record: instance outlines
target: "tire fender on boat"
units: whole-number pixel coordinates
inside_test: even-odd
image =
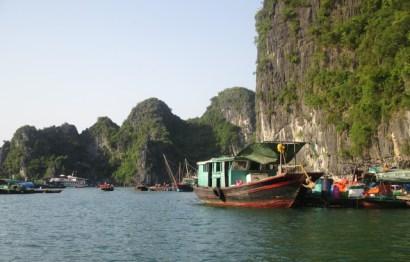
[[[221,189],[222,188],[216,187],[218,188],[213,188],[213,192],[220,200],[225,201],[225,197]]]

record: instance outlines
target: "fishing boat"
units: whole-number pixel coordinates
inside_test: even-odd
[[[185,159],[184,167],[182,169],[181,164],[179,164],[178,173],[178,182],[173,172],[165,155],[164,153],[163,156],[165,163],[167,173],[169,176],[173,184],[173,188],[169,191],[186,192],[192,192],[193,188],[196,183],[196,177],[191,174],[189,167],[188,161]],[[181,181],[181,175],[186,175],[182,179]],[[183,173],[186,171],[186,174]]]
[[[176,184],[177,191],[180,192],[192,192],[194,188],[195,183],[195,179],[194,178],[190,178],[186,177],[188,178],[183,178],[181,182]]]
[[[367,175],[374,176],[375,184],[367,190],[365,196],[362,201],[362,206],[365,208],[403,208],[410,207],[410,193],[407,189],[406,185],[410,185],[410,170],[402,169],[390,169],[385,166],[384,168],[378,167],[373,167],[369,169],[369,174]]]
[[[194,187],[197,183],[197,176],[193,175],[196,171],[191,172],[192,170],[186,158],[184,161],[184,169],[183,167],[182,169],[180,164],[178,175],[179,179],[177,180],[181,181],[177,183],[176,186],[178,192],[192,192]],[[181,175],[183,176],[182,180],[180,179]]]
[[[29,185],[28,183],[15,180],[11,179],[0,179],[0,194],[27,194],[34,193],[34,190],[32,186],[31,188],[32,183]]]
[[[60,189],[53,189],[37,187],[34,183],[25,181],[26,182],[9,179],[0,179],[0,194],[24,194],[45,193],[60,193],[63,191]]]
[[[140,184],[136,186],[135,189],[135,190],[142,191],[148,191],[148,187],[142,184]]]
[[[236,155],[229,157],[225,156],[211,159],[206,161],[198,162],[198,186],[194,187],[194,192],[203,203],[215,206],[249,207],[260,208],[288,208],[292,207],[298,194],[303,186],[313,187],[316,180],[324,174],[321,172],[306,172],[302,165],[298,165],[296,161],[296,155],[305,144],[304,142],[264,142],[262,143],[255,143],[248,146]],[[293,164],[290,163],[294,160]]]
[[[99,187],[101,190],[106,191],[114,191],[114,185],[109,183],[103,182],[105,183],[100,184]]]
[[[34,193],[60,193],[64,190],[60,189],[46,188],[36,188],[35,190],[34,188]]]

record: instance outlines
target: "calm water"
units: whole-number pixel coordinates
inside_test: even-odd
[[[360,210],[344,209],[337,210],[315,209],[275,210],[256,210],[206,207],[200,204],[193,193],[156,192],[136,192],[131,189],[117,189],[113,192],[105,192],[92,188],[86,189],[67,189],[61,194],[10,195],[0,195],[0,261],[328,261],[410,261],[410,210]]]

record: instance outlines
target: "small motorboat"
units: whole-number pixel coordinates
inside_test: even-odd
[[[114,185],[112,184],[106,183],[106,182],[102,184],[100,184],[99,188],[104,191],[114,191]]]

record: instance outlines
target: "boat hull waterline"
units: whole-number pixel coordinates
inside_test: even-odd
[[[194,190],[199,199],[205,204],[215,206],[262,208],[288,208],[292,207],[303,183],[305,182],[306,176],[302,173],[288,173],[286,175],[271,177],[255,182],[242,185],[224,188],[195,187]],[[311,178],[315,180],[321,175],[315,174]]]

